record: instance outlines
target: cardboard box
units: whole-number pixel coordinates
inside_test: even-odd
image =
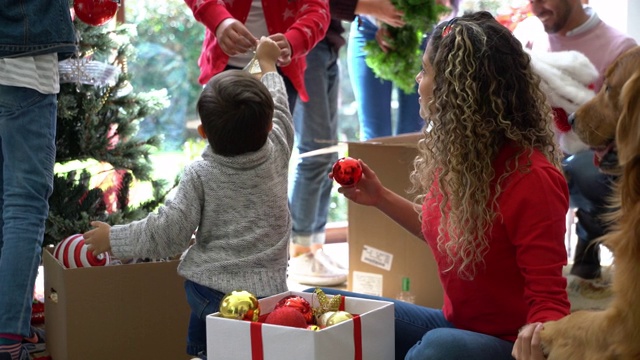
[[[299,328],[266,324],[220,317],[218,312],[207,317],[207,357],[214,360],[225,359],[304,360],[334,360],[338,359],[373,360],[386,360],[393,359],[395,355],[394,312],[394,304],[390,302],[344,297],[344,310],[358,317],[317,331]],[[279,300],[290,295],[296,295],[306,298],[313,308],[318,306],[316,294],[290,291],[260,300],[261,315],[272,311]]]
[[[60,262],[53,257],[49,250],[43,252],[44,266],[45,302],[45,327],[47,338],[47,349],[53,360],[99,360],[168,359],[177,360],[190,358],[186,353],[186,337],[190,312],[183,285],[184,279],[177,274],[178,261],[172,261],[71,269],[64,268]]]
[[[410,291],[415,297],[415,303],[424,306],[439,308],[443,305],[443,291],[438,277],[437,266],[429,246],[422,240],[407,231],[374,207],[363,206],[349,202],[348,207],[349,278],[348,287],[351,291],[392,298],[396,298],[402,289],[402,279],[407,276],[410,280]],[[417,154],[417,142],[423,136],[418,133],[374,139],[364,142],[348,143],[348,155],[362,160],[377,173],[376,174],[385,186],[408,199],[413,200],[416,195],[406,193],[411,186],[409,175],[413,169],[413,161]]]

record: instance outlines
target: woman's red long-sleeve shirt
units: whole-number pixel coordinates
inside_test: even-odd
[[[517,171],[506,178],[502,184],[503,193],[497,198],[498,215],[489,234],[489,249],[473,280],[465,280],[457,276],[456,269],[444,272],[450,266],[447,257],[437,249],[438,226],[441,218],[436,199],[426,201],[423,205],[423,235],[435,255],[444,292],[443,311],[446,319],[459,328],[490,335],[514,342],[520,327],[529,323],[556,320],[568,314],[570,307],[566,291],[566,280],[562,274],[562,268],[568,262],[564,243],[566,214],[568,210],[568,190],[565,178],[540,152],[536,151],[531,156],[529,170],[524,173]],[[514,156],[516,149],[512,146],[506,145],[493,163],[497,180],[504,173],[507,160]],[[519,158],[519,164],[527,164],[527,151]]]

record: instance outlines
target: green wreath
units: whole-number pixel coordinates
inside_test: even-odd
[[[442,5],[436,5],[434,0],[391,0],[397,9],[404,12],[405,27],[395,28],[383,23],[382,26],[389,30],[388,42],[393,50],[386,53],[382,51],[376,40],[368,41],[363,48],[367,54],[365,59],[366,63],[374,72],[377,77],[393,82],[395,86],[407,93],[413,93],[415,89],[415,75],[420,71],[422,52],[421,45],[426,34],[438,20],[440,14],[447,12],[448,8]]]

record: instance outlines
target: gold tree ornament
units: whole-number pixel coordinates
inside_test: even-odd
[[[256,53],[254,50],[254,54],[252,58],[248,64],[243,68],[243,70],[248,72],[253,75],[258,76],[262,74],[262,71],[257,58]]]
[[[316,287],[314,293],[320,306],[313,308],[313,313],[316,319],[316,321],[325,313],[332,311],[334,312],[339,310],[342,299],[342,295],[336,295],[330,298],[324,293],[322,289]]]

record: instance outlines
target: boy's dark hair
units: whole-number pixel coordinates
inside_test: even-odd
[[[271,129],[274,110],[274,104],[271,94],[264,84],[246,71],[236,70],[227,70],[216,75],[209,80],[202,92],[197,104],[197,111],[211,147],[214,153],[224,156],[234,156],[259,150],[266,142],[269,133]]]

